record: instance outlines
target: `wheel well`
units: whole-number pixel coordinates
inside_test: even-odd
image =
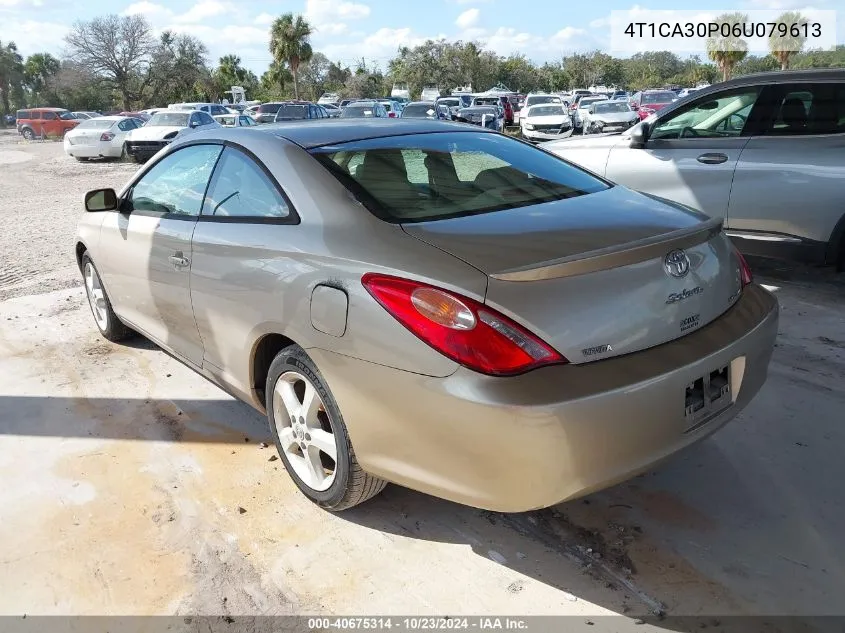
[[[828,250],[826,258],[827,262],[838,265],[840,267],[845,268],[845,213],[837,223],[831,235],[828,245]]]
[[[82,269],[82,258],[87,249],[82,242],[78,242],[75,247],[75,251],[77,263],[80,270]]]
[[[271,333],[264,336],[259,340],[254,349],[252,363],[252,379],[251,383],[254,390],[261,405],[264,406],[266,402],[265,386],[270,366],[278,353],[284,348],[294,344],[294,341],[280,334]]]

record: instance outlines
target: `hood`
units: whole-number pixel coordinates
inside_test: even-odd
[[[526,123],[537,124],[558,124],[570,121],[570,116],[567,114],[560,114],[558,115],[531,116],[521,117]]]
[[[129,131],[127,137],[128,140],[162,140],[166,135],[174,132],[178,133],[181,131],[189,128],[178,126],[146,126]]]
[[[557,260],[674,232],[694,227],[708,219],[703,214],[633,191],[617,185],[603,191],[578,197],[514,209],[443,220],[403,225],[403,229],[411,235],[460,258],[484,272],[518,269],[540,262]]]
[[[637,121],[640,119],[635,111],[628,111],[626,112],[599,113],[590,116],[595,120],[614,123],[633,121]]]

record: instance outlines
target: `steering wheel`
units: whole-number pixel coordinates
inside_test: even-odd
[[[746,116],[736,113],[734,113],[728,117],[725,123],[725,129],[733,131],[741,132],[744,127],[747,120]]]

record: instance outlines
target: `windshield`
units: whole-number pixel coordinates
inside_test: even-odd
[[[674,100],[676,96],[673,92],[663,91],[664,92],[644,93],[642,97],[642,104],[659,104],[668,103]]]
[[[610,103],[602,103],[596,104],[594,108],[596,113],[619,113],[632,111],[630,107],[626,102],[612,102]]]
[[[355,104],[345,107],[341,114],[341,118],[368,118],[376,116],[375,113],[375,107],[371,104],[361,105]]]
[[[532,106],[528,111],[528,117],[539,116],[545,116],[562,115],[566,113],[565,107],[561,104],[551,104],[549,105],[540,105]]]
[[[78,118],[71,112],[66,112],[68,111],[64,112],[61,112],[57,113],[60,119],[65,120],[75,120]]]
[[[585,109],[589,107],[589,106],[593,104],[602,101],[606,100],[603,98],[582,98],[578,104],[579,109]]]
[[[276,113],[276,119],[305,119],[307,116],[307,107],[304,105],[298,105],[284,104],[279,107]]]
[[[561,98],[559,97],[548,95],[544,95],[540,96],[531,96],[527,97],[525,103],[525,107],[528,107],[532,105],[550,103],[561,103]]]
[[[97,118],[95,119],[82,120],[76,129],[105,129],[111,127],[115,122],[114,120],[110,120],[106,119]]]
[[[190,112],[171,112],[161,112],[157,113],[147,122],[146,126],[172,126],[187,127]]]
[[[433,104],[413,104],[405,107],[402,113],[402,118],[424,118],[433,117],[436,113]]]
[[[583,195],[607,189],[605,182],[549,153],[508,137],[474,132],[455,132],[407,135],[364,140],[317,148],[310,150],[369,210],[382,219],[394,223],[417,222],[524,207]]]

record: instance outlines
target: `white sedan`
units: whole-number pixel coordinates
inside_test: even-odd
[[[225,114],[221,115],[216,115],[212,117],[216,122],[225,127],[247,127],[259,125],[251,116],[245,114]]]
[[[64,137],[64,152],[79,161],[83,161],[93,158],[121,158],[124,153],[124,142],[129,131],[143,126],[144,122],[135,118],[124,116],[103,116],[82,121],[74,128],[68,131]]]
[[[536,142],[570,137],[573,131],[572,120],[566,106],[558,101],[557,103],[551,102],[528,106],[521,111],[520,122],[521,133],[524,139]]]

